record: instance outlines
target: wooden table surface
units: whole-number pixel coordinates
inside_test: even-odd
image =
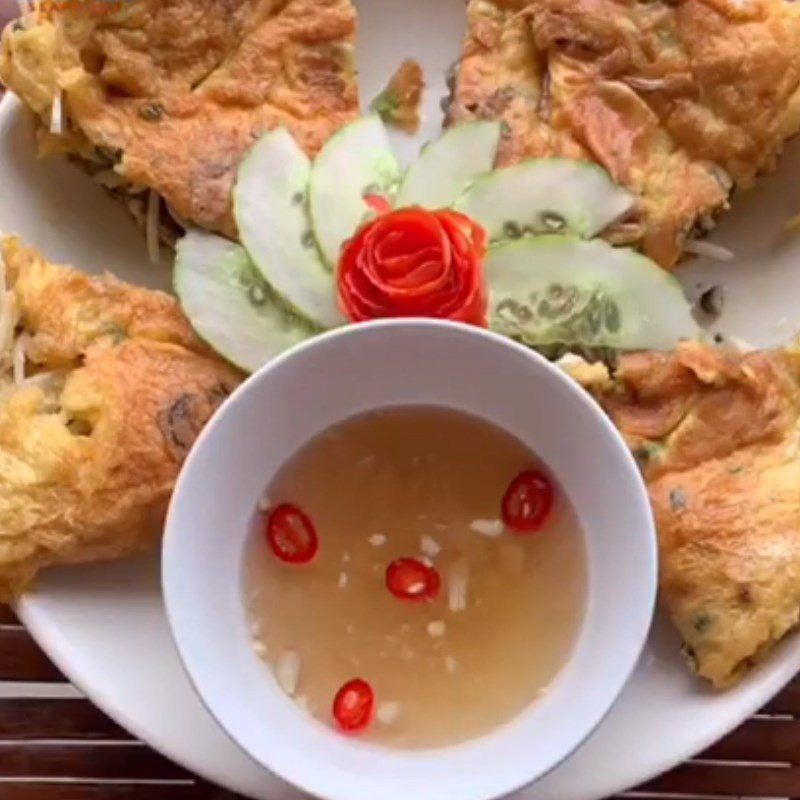
[[[64,697],[65,681],[7,608],[0,606],[0,800],[236,800],[235,796],[199,780],[133,739],[73,689]],[[680,797],[800,798],[800,678],[744,725],[696,759],[677,768],[626,796],[653,800]]]
[[[0,800],[236,800],[235,796],[198,779],[141,744],[105,716],[75,690],[68,687],[65,680],[20,625],[9,608],[0,606]],[[800,798],[800,678],[793,683],[756,716],[698,758],[675,769],[625,797],[658,798],[740,797],[745,798]],[[15,0],[0,0],[0,27],[17,13]]]

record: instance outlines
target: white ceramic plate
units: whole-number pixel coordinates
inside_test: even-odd
[[[300,795],[251,761],[233,745],[207,714],[183,673],[169,635],[160,597],[156,556],[121,563],[51,572],[18,608],[29,629],[65,674],[116,721],[181,765],[221,785],[260,800],[286,800]],[[539,783],[518,795],[519,800],[597,800],[635,785],[699,752],[757,710],[800,669],[800,648],[794,635],[741,685],[724,694],[713,694],[691,677],[681,659],[678,639],[664,619],[658,619],[639,669],[605,722],[580,750]],[[35,159],[30,121],[12,97],[0,103],[0,228],[42,248],[51,257],[97,272],[107,269],[132,282],[163,287],[169,285],[169,265],[149,266],[142,237],[124,212],[87,178],[69,164]],[[758,189],[737,199],[712,239],[736,251],[736,260],[725,264],[698,263],[682,273],[690,292],[716,281],[725,285],[725,307],[718,329],[763,346],[781,341],[795,332],[795,300],[800,293],[800,238],[785,235],[782,223],[800,207],[800,191],[793,176],[800,172],[800,143],[793,144],[781,162],[781,174],[765,179]],[[361,0],[361,76],[365,99],[373,96],[402,57],[414,56],[427,68],[427,125],[416,143],[398,138],[400,153],[408,159],[425,139],[433,137],[440,126],[439,101],[445,92],[442,71],[457,57],[463,22],[463,0]]]

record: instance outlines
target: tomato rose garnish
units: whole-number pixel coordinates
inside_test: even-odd
[[[487,324],[488,295],[483,273],[483,264],[488,242],[486,231],[467,216],[450,210],[429,211],[418,208],[405,208],[381,215],[366,224],[344,246],[339,264],[338,279],[339,302],[345,316],[355,323],[379,318],[420,316],[440,318],[483,326]]]

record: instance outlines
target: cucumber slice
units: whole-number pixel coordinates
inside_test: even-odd
[[[673,347],[679,339],[697,337],[698,329],[681,286],[673,276],[633,250],[613,247],[601,240],[585,241],[573,236],[549,235],[529,237],[491,247],[485,263],[486,279],[491,291],[490,328],[536,347],[559,345],[582,347],[606,347],[618,350],[665,349]]]
[[[305,209],[310,171],[310,161],[286,129],[278,129],[264,135],[253,147],[240,166],[233,194],[234,212],[241,240],[252,260],[266,281],[297,313],[314,325],[324,328],[334,327],[344,322],[337,305],[335,284],[332,275],[325,268],[315,247]]]
[[[436,209],[451,206],[479,174],[488,172],[493,168],[501,134],[501,122],[476,121],[464,123],[449,129],[437,140],[428,144],[422,151],[418,160],[409,167],[401,183],[395,205],[399,207],[416,205],[428,209]]]
[[[457,201],[454,207],[478,221],[487,229],[492,240],[516,238],[525,233],[572,233],[584,238],[591,238],[632,208],[634,200],[630,193],[615,184],[607,173],[599,166],[586,162],[560,158],[530,160],[477,178]]]
[[[309,186],[309,209],[314,236],[324,259],[329,267],[336,268],[343,243],[352,236],[371,211],[364,199],[366,193],[389,194],[400,177],[400,168],[392,152],[385,127],[377,116],[368,116],[343,128],[330,138],[314,161]]]
[[[244,248],[219,236],[199,231],[190,231],[178,242],[173,279],[175,291],[187,316],[198,335],[221,355],[246,372],[254,371],[284,350],[313,335],[313,331],[288,313],[275,299],[273,293],[252,264]]]

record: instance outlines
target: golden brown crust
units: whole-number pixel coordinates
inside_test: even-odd
[[[675,265],[684,238],[694,227],[725,207],[731,185],[750,186],[759,172],[772,169],[785,140],[800,128],[800,16],[794,5],[780,0],[754,0],[743,5],[732,0],[685,0],[679,3],[618,0],[470,0],[468,29],[451,114],[454,121],[478,117],[504,119],[510,127],[499,157],[502,165],[527,157],[555,155],[595,160],[638,196],[641,226],[633,231],[646,253],[667,268]]]
[[[133,184],[157,190],[183,219],[235,236],[230,195],[236,168],[243,154],[265,130],[286,125],[309,154],[316,152],[331,133],[358,115],[358,96],[352,52],[357,22],[348,0],[135,0],[109,15],[80,11],[81,5],[70,5],[71,11],[54,12],[29,29],[6,29],[0,59],[0,78],[43,118],[47,128],[55,90],[61,89],[71,125],[78,134],[56,141],[44,133],[43,150],[69,149],[113,168]]]
[[[385,123],[410,134],[416,133],[419,129],[421,122],[420,108],[425,86],[424,73],[420,64],[414,60],[408,59],[403,61],[390,79],[385,89],[373,102],[372,107]]]
[[[21,321],[32,347],[31,367],[39,374],[19,387],[6,387],[0,394],[0,603],[22,592],[43,566],[115,558],[148,546],[159,538],[169,496],[187,450],[211,414],[238,382],[241,376],[196,340],[175,301],[165,295],[132,287],[110,278],[94,279],[48,263],[35,251],[6,240],[3,249],[22,315]],[[111,318],[114,330],[107,334],[100,323]],[[96,319],[99,298],[109,301]]]
[[[656,517],[659,537],[661,599],[681,633],[698,673],[720,688],[736,681],[800,621],[800,355],[790,351],[758,352],[742,355],[687,343],[671,354],[643,353],[623,357],[612,387],[598,393],[602,403],[641,462]]]
[[[28,358],[47,369],[73,364],[90,349],[101,345],[112,346],[127,338],[142,338],[173,343],[200,353],[211,353],[194,332],[175,298],[167,294],[126,284],[111,275],[96,277],[49,262],[34,248],[27,247],[11,236],[0,241],[0,256],[4,261],[9,279],[13,285],[23,327],[28,331]]]

